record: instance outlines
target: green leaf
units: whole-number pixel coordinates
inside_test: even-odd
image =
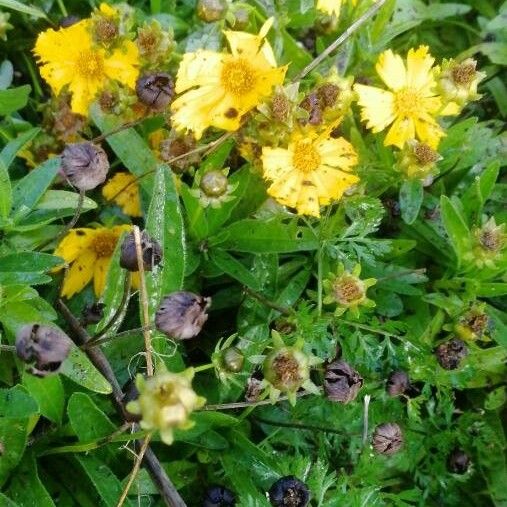
[[[62,265],[64,261],[59,257],[48,254],[36,252],[18,252],[0,257],[0,272],[30,272],[35,273],[48,271],[57,266]]]
[[[492,193],[499,174],[500,165],[499,161],[493,161],[483,172],[480,176],[476,176],[473,182],[464,193],[461,199],[467,217],[470,222],[474,222],[481,216],[484,205]]]
[[[488,283],[482,282],[477,290],[477,297],[498,297],[507,295],[507,283]]]
[[[463,216],[455,204],[446,196],[442,195],[440,200],[442,220],[452,246],[456,254],[458,262],[458,266],[461,264],[463,257],[470,249],[471,241],[470,232]]]
[[[5,90],[0,90],[0,115],[8,115],[22,108],[26,105],[31,89],[30,85],[24,85],[16,88],[12,88]],[[0,6],[3,2],[0,0]]]
[[[34,399],[38,404],[41,415],[57,424],[61,423],[64,408],[65,398],[65,394],[61,380],[58,375],[52,375],[42,378],[36,377],[26,372],[23,375],[23,384]]]
[[[70,397],[67,408],[67,411],[70,423],[76,435],[81,442],[87,442],[111,435],[115,431],[116,427],[103,412],[96,405],[90,397],[84,393],[76,392]]]
[[[422,182],[416,179],[413,179],[404,181],[400,189],[399,199],[401,214],[403,221],[408,224],[412,224],[417,218],[423,201],[424,193]]]
[[[219,244],[221,248],[240,252],[263,253],[284,253],[316,250],[318,246],[318,240],[308,228],[299,226],[295,220],[288,223],[284,223],[278,220],[266,221],[250,219],[245,219],[232,224],[222,232],[224,240],[220,242],[221,236],[216,236],[209,241],[210,245]]]
[[[11,86],[13,78],[14,70],[11,61],[6,59],[0,65],[0,90],[4,90]]]
[[[61,367],[60,373],[64,375],[76,383],[91,391],[102,394],[110,394],[112,391],[111,386],[90,361],[84,352],[76,347],[72,347],[70,354],[64,362]]]
[[[4,484],[8,477],[11,471],[18,463],[22,458],[27,442],[29,423],[29,418],[14,419],[1,417],[0,420],[0,442],[2,442],[3,452],[0,458],[0,486]]]
[[[74,210],[77,208],[79,197],[79,193],[61,190],[48,190],[38,202],[35,209],[46,210],[61,210],[62,208]],[[86,196],[83,200],[82,211],[87,211],[98,208],[96,202]]]
[[[259,290],[259,282],[251,272],[239,261],[225,251],[217,248],[218,249],[212,249],[208,252],[212,262],[225,273],[235,279],[242,284],[256,291]]]
[[[4,507],[20,507],[19,505],[10,499],[6,496],[4,494],[0,493],[0,505],[2,505]]]
[[[27,14],[34,17],[48,19],[45,13],[40,9],[36,7],[20,2],[16,0],[0,0],[0,6],[15,10],[16,11]]]
[[[16,419],[26,418],[39,413],[39,406],[35,400],[22,385],[18,385],[9,389],[0,389],[0,416],[4,418],[18,418]]]

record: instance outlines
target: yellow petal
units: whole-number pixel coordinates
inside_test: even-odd
[[[297,207],[298,196],[301,186],[301,182],[302,178],[300,173],[297,171],[293,171],[285,178],[276,179],[268,189],[268,194],[274,198],[283,205],[291,207]]]
[[[435,150],[437,149],[441,138],[445,136],[444,132],[438,124],[434,120],[432,121],[416,120],[415,125],[417,136],[420,140]]]
[[[434,84],[433,74],[431,70],[435,59],[429,54],[429,48],[426,46],[421,46],[416,50],[412,48],[408,51],[407,58],[407,85],[419,90],[426,88],[431,88]]]
[[[352,145],[342,137],[339,138],[323,140],[316,143],[316,148],[321,157],[321,164],[336,167],[348,171],[357,164],[357,155]]]
[[[62,297],[70,298],[75,294],[83,289],[91,280],[94,274],[94,265],[97,259],[95,252],[93,250],[87,249],[82,252],[73,263],[67,272],[66,272],[62,288]]]
[[[318,0],[316,5],[316,9],[328,15],[333,15],[338,16],[340,12],[341,6],[341,0]]]
[[[407,76],[404,63],[401,57],[390,50],[386,50],[379,57],[376,66],[376,71],[387,86],[395,91],[406,86],[407,84]]]
[[[72,94],[71,105],[72,112],[86,116],[89,114],[89,108],[101,86],[100,81],[89,81],[82,79],[74,79],[69,85],[69,90]]]
[[[292,154],[289,150],[281,148],[275,148],[263,147],[261,160],[263,165],[264,177],[270,179],[284,178],[289,173],[293,170],[292,165]]]
[[[95,231],[89,228],[79,228],[75,229],[71,229],[62,240],[54,251],[54,255],[63,258],[68,263],[73,262],[85,249],[89,248],[90,243],[93,239]]]
[[[371,129],[375,134],[383,130],[394,121],[395,117],[394,110],[394,97],[392,93],[378,88],[357,84],[353,87],[359,97],[358,104],[362,106],[361,119],[367,122],[367,127]]]
[[[102,191],[103,196],[109,200],[113,200],[121,207],[123,212],[130,216],[137,217],[142,215],[140,205],[139,187],[135,176],[127,172],[118,172],[103,186]]]
[[[133,89],[135,86],[139,73],[138,65],[139,59],[139,52],[136,44],[131,41],[125,41],[120,49],[116,49],[109,57],[104,60],[104,73],[110,78],[116,80]]]
[[[189,89],[197,86],[216,85],[219,83],[223,59],[224,55],[210,51],[204,50],[198,50],[197,52],[191,53],[186,53],[183,57],[178,69],[175,88],[176,93],[181,93]]]
[[[326,205],[333,201],[339,200],[342,196],[344,192],[359,181],[359,177],[353,174],[350,174],[334,168],[323,165],[312,174],[312,180],[315,184],[320,196],[320,205]]]
[[[107,275],[111,261],[111,258],[104,258],[106,257],[97,259],[95,264],[94,271],[94,292],[97,297],[100,297],[104,291],[106,280]]]
[[[415,125],[413,120],[409,118],[397,118],[391,127],[384,141],[384,146],[394,145],[401,149],[409,139],[415,138]]]
[[[318,217],[320,216],[320,209],[318,192],[315,186],[306,184],[302,184],[297,201],[297,205],[296,205],[298,214],[311,216]]]

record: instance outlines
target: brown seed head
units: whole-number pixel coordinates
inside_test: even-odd
[[[158,265],[162,260],[162,250],[159,243],[148,235],[147,231],[143,231],[141,234],[141,244],[142,258],[145,271],[152,271],[153,267]],[[135,237],[133,231],[125,237],[121,247],[120,262],[121,267],[132,272],[137,272],[138,270],[137,249],[136,251]]]
[[[326,108],[332,107],[336,104],[340,91],[339,87],[331,83],[325,83],[317,88],[316,92],[319,99],[323,107]]]
[[[166,108],[171,101],[174,95],[174,87],[172,77],[168,74],[160,72],[141,76],[136,83],[136,93],[139,99],[142,103],[156,111],[160,111]]]
[[[438,153],[427,145],[428,144],[418,142],[415,146],[413,151],[419,165],[424,166],[434,163],[439,160],[440,157]]]
[[[282,93],[278,93],[273,96],[271,110],[273,118],[278,121],[283,122],[287,120],[289,115],[290,105],[288,98]]]
[[[469,352],[467,347],[463,341],[454,337],[453,339],[439,345],[435,351],[436,357],[441,367],[448,370],[453,370],[458,368],[463,358],[467,356]]]
[[[356,398],[360,389],[363,385],[363,379],[356,370],[352,368],[349,364],[341,360],[337,360],[327,365],[326,368],[324,383],[324,390],[328,399],[335,402],[348,403]]]
[[[390,374],[386,385],[386,389],[390,397],[391,396],[396,396],[402,394],[406,392],[410,385],[410,381],[408,376],[406,372],[402,371],[395,371]]]
[[[476,62],[473,60],[467,60],[467,61],[455,66],[451,72],[452,78],[455,84],[459,86],[466,86],[471,83],[476,75]]]
[[[403,435],[401,429],[397,423],[386,423],[380,425],[375,428],[373,436],[373,447],[376,452],[380,454],[391,455],[396,453],[403,447]]]
[[[87,142],[68,144],[63,151],[61,157],[61,167],[65,176],[78,190],[83,191],[92,190],[105,181],[109,168],[109,164],[106,153],[100,146]]]

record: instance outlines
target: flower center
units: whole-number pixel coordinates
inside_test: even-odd
[[[299,364],[296,358],[288,353],[281,353],[273,360],[273,368],[277,376],[280,383],[287,387],[290,387],[300,382],[301,378]]]
[[[482,246],[487,250],[492,251],[496,251],[500,249],[501,243],[499,236],[495,231],[489,230],[485,230],[481,232],[479,239]]]
[[[395,93],[394,105],[397,116],[403,118],[410,118],[418,115],[422,108],[421,97],[418,91],[411,88],[404,88]]]
[[[452,78],[455,84],[459,86],[465,86],[470,84],[475,76],[476,72],[476,65],[474,61],[469,63],[463,63],[457,66],[452,69]]]
[[[430,148],[427,144],[423,143],[418,143],[414,149],[414,154],[418,162],[421,166],[425,166],[431,164],[435,162],[440,158],[437,152]]]
[[[335,298],[339,304],[347,305],[359,300],[363,297],[364,293],[362,285],[358,280],[354,279],[342,279],[336,281],[333,287],[334,291]]]
[[[90,50],[80,51],[77,61],[77,70],[78,74],[84,78],[89,79],[99,79],[103,74],[103,58],[101,54],[95,51]]]
[[[234,58],[224,63],[221,73],[221,82],[226,91],[238,97],[240,97],[250,92],[254,89],[257,79],[256,73],[255,71],[247,60],[243,58]]]
[[[93,250],[94,250],[99,258],[111,257],[115,249],[118,238],[116,235],[110,232],[99,232],[93,240],[92,245]]]
[[[293,150],[292,162],[295,169],[304,173],[309,173],[315,171],[320,166],[321,160],[320,155],[311,142],[305,141],[297,141]]]

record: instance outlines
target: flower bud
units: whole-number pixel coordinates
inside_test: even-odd
[[[30,373],[40,377],[46,376],[49,374],[58,372],[62,363],[67,357],[70,351],[72,342],[69,337],[58,328],[40,324],[29,324],[24,326],[17,332],[16,339],[16,350],[18,357],[27,363],[33,363],[29,369]]]
[[[386,389],[389,395],[393,397],[405,393],[410,386],[409,378],[406,372],[399,370],[401,371],[395,371],[390,374],[386,385]]]
[[[449,471],[456,474],[464,474],[468,471],[470,464],[470,459],[464,451],[460,449],[454,449],[448,457],[447,464]]]
[[[194,425],[189,419],[190,412],[203,406],[205,399],[197,395],[192,388],[191,383],[194,372],[190,369],[180,373],[163,372],[146,379],[139,375],[136,381],[136,385],[140,395],[137,400],[129,402],[126,407],[130,413],[142,416],[140,424],[143,429],[150,430],[159,430],[162,441],[169,445],[173,442],[173,432],[174,428],[183,429],[188,429]]]
[[[474,242],[472,252],[465,255],[465,259],[471,260],[480,268],[486,267],[495,269],[497,260],[502,262],[503,252],[507,245],[507,235],[505,231],[505,223],[496,226],[495,217],[490,217],[487,222],[480,227],[475,227],[472,232]]]
[[[287,476],[281,478],[272,485],[268,493],[271,504],[276,507],[305,507],[308,505],[310,498],[310,493],[305,483],[293,476]]]
[[[220,20],[225,16],[227,9],[227,4],[226,0],[198,0],[197,5],[197,14],[199,18],[203,21],[208,23]]]
[[[178,291],[170,294],[164,297],[156,313],[155,320],[157,329],[168,336],[178,340],[189,339],[199,334],[204,324],[208,318],[206,311],[211,303],[211,299],[207,297],[203,297],[190,292],[182,291]]]
[[[386,423],[380,425],[375,428],[373,436],[373,447],[376,452],[380,454],[391,455],[396,453],[403,447],[403,435],[401,429],[397,423]]]
[[[460,317],[458,322],[454,325],[454,330],[459,337],[464,340],[473,340],[482,339],[486,332],[487,332],[490,325],[490,318],[484,311],[484,304],[472,306],[465,314]]]
[[[228,180],[226,176],[220,171],[210,171],[205,173],[202,177],[200,184],[200,189],[204,192],[207,197],[219,197],[223,195],[227,192],[228,188]]]
[[[158,242],[150,237],[146,231],[142,231],[140,241],[141,244],[142,258],[145,271],[150,271],[162,261],[162,250]],[[138,272],[138,266],[137,253],[134,233],[130,232],[124,239],[121,247],[120,262],[120,266],[125,269],[132,272]]]
[[[77,23],[81,20],[79,16],[73,15],[67,15],[69,16],[62,17],[59,22],[59,26],[62,28],[67,28]]]
[[[440,155],[428,145],[413,139],[408,141],[401,152],[400,156],[399,167],[409,179],[417,179],[424,180],[428,179],[427,183],[431,184],[432,176],[437,172],[436,163],[442,159]]]
[[[293,347],[286,346],[281,348],[275,349],[267,355],[263,365],[263,370],[264,376],[273,386],[276,389],[283,392],[295,392],[309,379],[310,371],[308,359],[306,355],[300,350]]]
[[[136,93],[139,100],[147,106],[156,111],[162,111],[169,105],[174,95],[174,86],[172,78],[169,74],[160,72],[141,76],[136,83]]]
[[[221,358],[222,366],[229,372],[233,373],[237,373],[241,371],[243,367],[244,361],[244,355],[241,350],[234,346],[227,348],[223,350],[221,354]]]
[[[202,504],[202,507],[233,507],[236,503],[236,499],[234,493],[230,490],[222,486],[210,486],[207,491]]]
[[[359,391],[363,384],[363,379],[356,370],[355,370],[347,363],[341,360],[337,360],[327,365],[326,367],[324,383],[324,390],[328,399],[334,402],[348,403],[356,398]]]
[[[459,368],[462,359],[466,357],[469,352],[467,347],[463,341],[456,338],[450,340],[439,345],[435,352],[437,360],[442,368],[449,370],[453,370]]]
[[[104,17],[97,17],[94,22],[93,29],[93,35],[94,39],[97,43],[104,44],[109,44],[118,36],[119,32],[119,28],[116,22],[112,18]]]
[[[157,20],[151,19],[150,21],[146,21],[138,30],[136,41],[139,51],[140,56],[149,62],[152,66],[161,65],[165,65],[171,56],[171,51],[174,44],[172,33],[167,31],[163,30],[160,24]]]
[[[81,191],[92,190],[105,181],[109,168],[109,164],[107,156],[105,152],[101,147],[88,142],[68,144],[63,151],[61,157],[61,167],[65,176],[75,188]]]
[[[236,8],[233,13],[233,18],[232,25],[235,30],[243,31],[247,28],[249,20],[249,13],[247,9],[241,8]]]

